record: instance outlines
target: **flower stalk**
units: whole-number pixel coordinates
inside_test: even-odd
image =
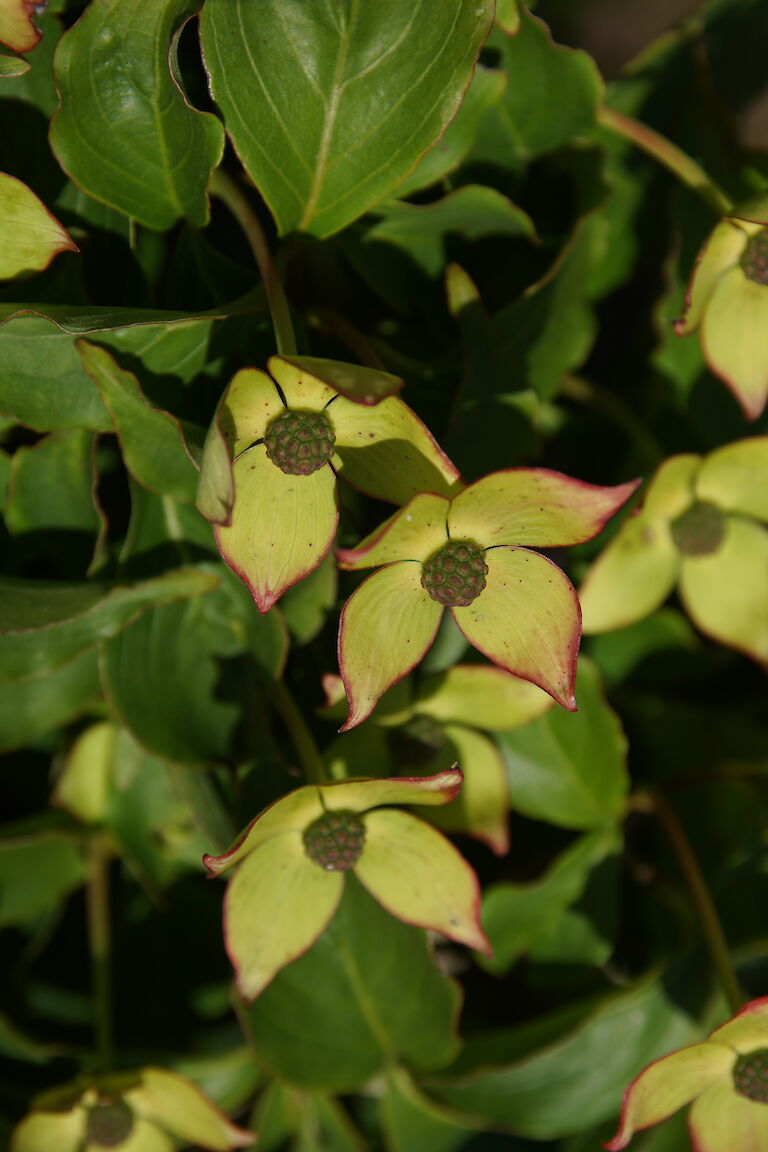
[[[97,1059],[101,1071],[109,1072],[113,1065],[113,1035],[110,906],[109,881],[109,864],[112,852],[107,837],[102,833],[96,833],[90,841],[86,898],[88,942],[91,960],[95,1043]]]

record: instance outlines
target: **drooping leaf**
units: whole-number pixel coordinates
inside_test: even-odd
[[[84,883],[86,875],[86,858],[75,840],[61,833],[40,831],[14,835],[11,829],[0,835],[0,927],[27,923],[59,902]]]
[[[9,279],[46,268],[58,253],[65,251],[77,251],[77,246],[65,230],[33,192],[22,181],[4,173],[0,173],[0,280]]]
[[[184,94],[175,58],[177,32],[197,8],[191,0],[149,0],[138,7],[130,0],[110,0],[108,4],[91,5],[60,41],[54,62],[61,107],[51,127],[51,145],[63,169],[90,194],[154,229],[166,229],[182,216],[199,228],[209,220],[206,188],[212,171],[221,158],[224,140],[222,126],[215,116],[192,109]]]
[[[147,607],[190,596],[200,597],[219,586],[214,574],[188,568],[170,572],[144,582],[115,586],[99,583],[57,584],[53,582],[5,579],[0,585],[0,631],[2,655],[0,659],[0,680],[4,681],[46,677],[81,653],[117,633]]]
[[[492,18],[492,5],[485,0],[471,6],[458,0],[427,0],[416,7],[398,0],[395,7],[361,6],[351,0],[308,8],[298,0],[266,0],[256,9],[246,0],[208,0],[201,17],[202,42],[212,90],[240,158],[273,212],[281,234],[297,229],[322,237],[336,232],[397,186],[439,136],[457,110]]]
[[[253,740],[253,732],[245,720],[246,702],[260,676],[271,677],[280,673],[285,652],[285,631],[276,613],[260,618],[243,586],[220,565],[221,587],[208,595],[151,609],[103,647],[101,665],[105,690],[118,716],[141,746],[164,759],[195,764],[226,759]]]
[[[493,235],[525,236],[531,240],[535,235],[534,225],[528,214],[495,189],[477,184],[465,185],[441,199],[425,205],[394,202],[377,207],[374,211],[379,219],[366,231],[364,244],[390,243],[400,249],[430,277],[438,276],[446,262],[446,246],[449,236],[457,234],[472,240]]]
[[[490,1123],[536,1140],[555,1139],[588,1129],[618,1113],[623,1090],[635,1074],[650,1060],[699,1038],[698,1027],[678,1001],[668,997],[663,982],[657,978],[645,980],[608,998],[576,1029],[523,1059],[517,1059],[505,1066],[499,1064],[497,1046],[497,1065],[453,1083],[431,1083],[428,1090],[453,1106],[486,1118]]]
[[[84,340],[78,340],[76,346],[86,372],[96,383],[105,406],[111,415],[127,468],[140,483],[156,492],[192,502],[195,495],[197,473],[185,448],[184,440],[178,420],[169,413],[152,407],[143,395],[138,381],[132,373],[122,370],[108,351]]]
[[[617,717],[605,701],[597,671],[591,663],[581,660],[577,681],[578,712],[572,715],[555,708],[524,727],[499,737],[507,763],[512,806],[526,815],[568,828],[593,829],[609,824],[621,816],[628,783],[626,765],[626,740]]]
[[[347,877],[344,896],[334,919],[310,952],[282,971],[248,1011],[245,1020],[263,1063],[290,1083],[311,1088],[345,1092],[361,1084],[384,1067],[400,1061],[415,1069],[442,1067],[455,1053],[454,1017],[457,1007],[457,986],[439,974],[427,952],[423,932],[392,919],[351,877]],[[404,999],[401,991],[404,971],[417,994]],[[322,997],[314,992],[322,987]]]
[[[615,830],[588,833],[562,854],[539,880],[526,884],[498,883],[486,890],[483,906],[483,923],[494,950],[493,956],[482,963],[496,973],[505,972],[519,956],[527,953],[533,957],[550,959],[552,963],[605,962],[612,949],[612,941],[602,937],[599,928],[572,907],[582,896],[593,872],[603,866],[617,850],[619,839]]]

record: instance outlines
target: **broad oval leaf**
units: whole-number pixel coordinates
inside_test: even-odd
[[[195,227],[203,227],[209,218],[206,190],[211,172],[221,158],[224,140],[223,128],[215,116],[192,109],[182,92],[175,62],[175,35],[197,8],[195,0],[111,0],[90,6],[59,43],[54,62],[61,107],[51,126],[51,144],[60,164],[72,179],[92,196],[120,210],[151,229],[168,229],[179,217],[186,217]]]
[[[394,920],[348,875],[344,895],[335,918],[311,950],[281,972],[248,1011],[244,1021],[264,1065],[292,1083],[309,1088],[342,1091],[357,1087],[385,1066],[400,1062],[416,1069],[443,1067],[456,1053],[457,1042],[453,1026],[460,996],[456,985],[438,972],[428,953],[423,932]],[[404,973],[416,995],[403,997]]]
[[[385,4],[360,4],[358,0],[325,0],[309,5],[300,0],[208,0],[201,16],[201,34],[211,87],[241,160],[266,199],[282,234],[298,229],[323,237],[336,232],[394,189],[415,166],[421,155],[435,143],[457,110],[471,78],[474,62],[493,20],[491,0],[419,0],[390,0]]]
[[[567,828],[580,829],[598,828],[617,820],[621,815],[628,784],[626,761],[627,742],[617,717],[605,701],[597,669],[583,658],[579,664],[577,683],[579,711],[572,715],[555,708],[523,728],[501,735],[500,740],[507,764],[512,806],[525,815]]]
[[[0,173],[0,280],[7,279],[45,269],[58,253],[65,251],[78,251],[77,247],[67,232],[32,191],[21,181],[5,173]]]

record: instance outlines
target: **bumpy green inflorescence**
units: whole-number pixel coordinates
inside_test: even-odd
[[[746,277],[756,283],[764,286],[768,285],[768,229],[763,229],[750,237],[741,256],[739,263]]]
[[[726,526],[725,518],[721,510],[711,503],[701,501],[695,503],[671,523],[671,533],[675,545],[680,552],[688,556],[702,556],[711,554],[717,551],[724,538]]]
[[[450,541],[426,560],[423,566],[421,582],[431,598],[448,607],[466,606],[472,603],[485,588],[488,569],[479,546],[471,540]]]
[[[307,827],[302,835],[306,853],[313,862],[326,871],[345,871],[353,867],[362,853],[365,840],[365,826],[359,815],[352,811],[341,810],[326,812]]]
[[[324,412],[294,409],[289,409],[279,414],[270,421],[265,434],[265,444],[267,455],[272,462],[286,474],[295,475],[310,475],[329,462],[334,449],[335,435],[330,422]]]
[[[739,1056],[733,1067],[732,1074],[735,1091],[753,1101],[763,1103],[768,1103],[768,1048],[762,1048]]]
[[[133,1131],[134,1115],[130,1107],[120,1098],[107,1098],[100,1100],[87,1111],[86,1144],[106,1148],[112,1148],[121,1145]]]

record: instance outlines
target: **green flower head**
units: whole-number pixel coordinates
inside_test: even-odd
[[[454,799],[461,786],[463,775],[456,767],[430,777],[350,780],[304,787],[288,794],[259,815],[233,847],[220,857],[205,856],[204,862],[211,875],[218,875],[238,866],[226,892],[224,918],[226,947],[237,974],[238,989],[245,999],[254,1000],[282,968],[309,949],[330,922],[341,899],[346,873],[353,868],[359,880],[387,911],[406,922],[428,928],[485,953],[490,949],[479,922],[479,887],[474,873],[458,852],[436,829],[392,804],[443,805]]]
[[[719,448],[706,457],[688,454],[667,459],[650,483],[641,510],[627,521],[589,571],[580,591],[585,633],[598,633],[622,627],[641,619],[660,606],[675,586],[689,615],[699,629],[717,641],[744,652],[762,664],[768,663],[768,437],[756,437]]]

